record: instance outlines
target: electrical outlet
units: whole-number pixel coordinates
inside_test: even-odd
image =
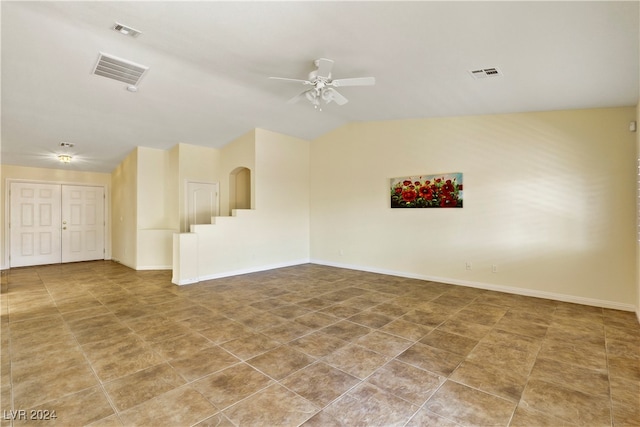
[[[494,264],[492,266],[492,271],[493,273],[497,273],[498,271],[498,266]]]
[[[468,262],[465,262],[465,266],[466,270],[472,270],[472,263],[470,261],[466,261]]]

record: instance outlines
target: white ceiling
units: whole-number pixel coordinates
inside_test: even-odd
[[[59,168],[54,155],[62,141],[74,143],[72,169],[110,173],[136,145],[167,149],[180,142],[218,148],[256,127],[311,140],[347,122],[637,105],[639,88],[639,2],[418,2],[340,2],[318,1],[292,2],[1,2],[2,92],[2,164]],[[334,59],[333,78],[376,76],[376,86],[339,88],[350,101],[345,106],[328,105],[320,113],[305,101],[291,106],[285,102],[305,88],[296,84],[268,79],[269,75],[305,79],[319,57]],[[91,74],[100,51],[150,67],[135,93],[127,92],[125,84]],[[468,70],[498,66],[503,77],[474,80]],[[139,38],[130,38],[110,29],[116,21],[143,31]]]

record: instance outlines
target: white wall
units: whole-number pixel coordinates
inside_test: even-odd
[[[635,107],[605,109],[377,122],[349,124],[314,141],[311,148],[311,258],[316,262],[555,298],[632,310],[637,303],[635,221],[635,135],[628,130],[629,122],[636,119]],[[464,207],[460,209],[390,209],[389,178],[461,171],[464,175]],[[472,270],[465,270],[465,262],[472,262]]]
[[[0,242],[0,269],[9,268],[9,258],[10,248],[8,224],[9,216],[8,212],[9,206],[8,200],[9,196],[7,186],[11,180],[20,180],[38,182],[48,182],[64,184],[96,185],[105,187],[105,220],[107,225],[105,232],[105,258],[110,259],[112,251],[111,230],[110,231],[111,180],[109,174],[77,171],[69,169],[60,169],[38,168],[9,165],[0,165],[0,183],[1,187],[0,196],[0,231],[1,235]]]

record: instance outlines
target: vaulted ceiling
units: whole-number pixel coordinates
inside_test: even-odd
[[[310,140],[348,122],[637,105],[639,88],[639,9],[636,1],[498,2],[377,1],[373,2],[320,1],[282,2],[150,2],[37,2],[1,1],[2,90],[2,164],[59,168],[55,157],[62,141],[74,144],[70,169],[109,172],[137,145],[165,149],[181,142],[218,148],[254,128],[258,127]],[[272,76],[306,79],[317,58],[334,59],[333,78],[375,76],[376,86],[339,88],[350,101],[341,107],[332,102],[319,111],[304,100],[293,105],[285,102],[306,88],[294,83],[267,79]],[[100,51],[149,67],[136,92],[126,91],[126,84],[92,74]],[[502,76],[474,80],[470,70],[498,67]],[[112,29],[116,21],[143,32],[133,39]]]

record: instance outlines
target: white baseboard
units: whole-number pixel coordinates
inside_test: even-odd
[[[200,276],[196,279],[184,279],[176,283],[175,281],[172,283],[179,285],[187,285],[203,281],[252,273],[270,270],[304,264],[311,262],[307,257],[303,259],[300,259],[273,264],[246,268],[242,269],[228,271],[212,274]]]
[[[409,278],[470,287],[513,294],[555,300],[559,301],[599,307],[625,311],[636,312],[640,323],[640,308],[636,308],[633,304],[626,304],[613,301],[603,300],[530,289],[463,280],[449,278],[415,274],[383,269],[339,263],[317,259],[311,259],[311,263],[349,269]]]
[[[134,269],[140,271],[157,270],[172,270],[174,266],[170,265],[160,265],[158,266],[138,266]]]

